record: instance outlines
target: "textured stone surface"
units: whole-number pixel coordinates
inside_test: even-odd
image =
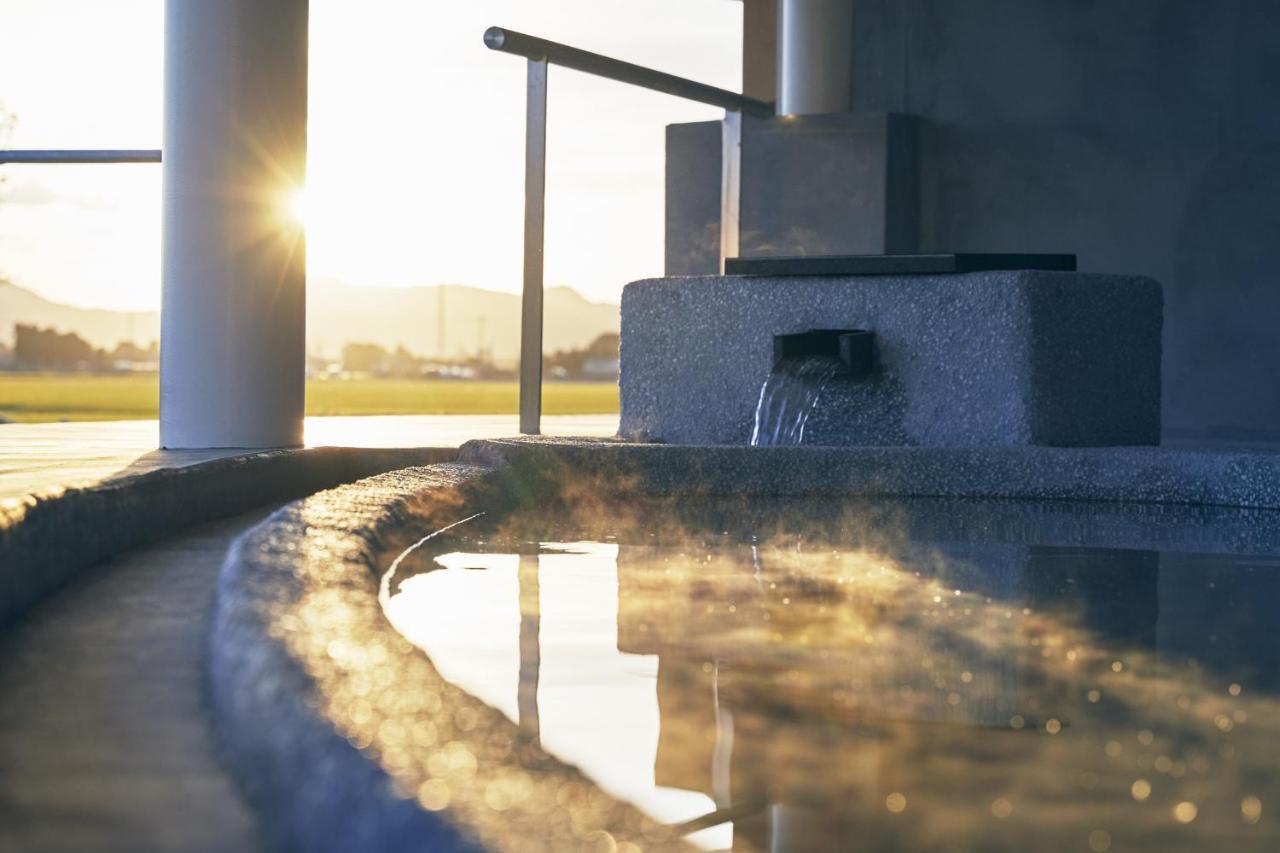
[[[368,449],[316,448],[255,453],[113,479],[96,485],[53,490],[0,504],[0,630],[40,598],[55,590],[88,565],[174,533],[184,527],[305,495],[338,484],[403,466],[452,459],[457,453],[451,449],[388,450]]]
[[[560,835],[566,822],[582,821],[561,809],[495,810],[484,801],[488,786],[517,777],[545,797],[543,784],[579,786],[591,808],[588,825],[623,841],[638,817],[550,756],[509,751],[514,724],[442,680],[429,661],[395,632],[380,611],[377,574],[406,542],[471,514],[567,494],[660,495],[675,501],[709,495],[736,496],[752,502],[778,496],[881,497],[994,498],[1010,500],[913,502],[919,514],[904,516],[913,539],[948,542],[953,557],[998,558],[1011,572],[1022,571],[1032,545],[1149,548],[1154,540],[1183,551],[1280,553],[1280,453],[1174,451],[1151,448],[703,448],[547,438],[473,442],[462,449],[464,463],[384,474],[291,504],[238,542],[223,569],[213,641],[212,681],[219,732],[277,847],[296,850],[471,849],[478,843],[501,849],[591,847],[602,835]],[[461,743],[477,761],[460,777],[440,772],[441,753],[457,751]],[[1085,515],[1064,500],[1102,502]],[[449,801],[440,807],[438,782],[447,788]],[[647,837],[646,848],[663,847],[667,840]],[[1172,504],[1153,511],[1134,502]],[[974,543],[972,530],[990,531]]]
[[[949,543],[952,555],[993,555],[1020,572],[1032,545],[1149,548],[1153,539],[1184,551],[1280,553],[1280,455],[1271,453],[1171,451],[1152,448],[806,448],[682,447],[612,441],[533,438],[469,443],[462,450],[463,464],[402,471],[371,478],[291,504],[238,542],[223,569],[212,646],[212,682],[219,732],[275,843],[284,850],[470,849],[478,843],[501,849],[591,847],[602,835],[560,835],[566,821],[584,820],[558,809],[496,812],[483,800],[489,785],[515,777],[545,795],[544,783],[577,785],[591,807],[589,825],[624,841],[638,817],[551,757],[492,747],[512,743],[514,724],[442,680],[428,660],[391,629],[380,609],[378,575],[395,552],[417,536],[473,514],[567,494],[662,495],[674,501],[710,495],[736,496],[753,502],[777,496],[987,498],[1020,500],[914,503],[920,513],[906,517],[912,537]],[[465,745],[477,762],[462,776],[439,775],[440,753]],[[1078,506],[1064,501],[1104,501],[1082,522]],[[970,540],[974,529],[992,531],[977,544]],[[438,782],[446,786],[449,801],[440,807]],[[1170,504],[1154,512],[1134,502]],[[670,841],[647,836],[646,849]],[[425,721],[424,735],[405,738]]]
[[[851,100],[860,112],[893,111],[915,115],[919,163],[920,251],[1061,251],[1078,253],[1082,271],[1148,274],[1164,284],[1168,308],[1164,354],[1164,423],[1167,437],[1280,443],[1280,384],[1274,382],[1280,351],[1274,322],[1280,307],[1272,247],[1280,244],[1280,117],[1271,105],[1280,86],[1280,60],[1273,35],[1280,27],[1280,4],[1267,0],[1207,3],[1202,0],[1133,0],[1124,4],[1028,0],[984,0],[980,2],[848,0],[855,8]],[[668,167],[690,186],[719,185],[719,157],[694,161],[699,149],[668,147]],[[702,222],[719,214],[702,189],[677,196],[687,206],[678,222],[669,218],[668,239],[702,207]],[[708,267],[668,271],[668,275],[714,272],[713,252]],[[825,213],[836,219],[848,210],[837,200]]]
[[[833,382],[809,425],[805,442],[820,445],[910,445],[933,446],[1020,445],[1087,446],[1157,444],[1160,430],[1160,351],[1162,304],[1159,284],[1144,278],[1041,272],[1002,272],[950,276],[829,278],[717,277],[645,280],[627,285],[622,301],[621,434],[680,444],[746,444],[760,390],[771,366],[773,335],[817,328],[867,328],[876,333],[881,368],[870,380]]]
[[[671,832],[599,790],[586,777],[524,740],[506,717],[443,680],[425,656],[397,633],[383,615],[378,597],[379,574],[395,553],[424,534],[464,518],[504,495],[466,493],[486,487],[485,469],[442,464],[382,475],[293,503],[236,543],[222,571],[212,644],[211,684],[218,729],[235,769],[263,819],[276,849],[317,852],[478,850],[547,851],[626,849],[627,842],[641,842],[645,849],[687,849]]]
[[[925,539],[961,541],[964,529],[984,529],[986,537],[1014,543],[1145,549],[1156,541],[1175,551],[1256,554],[1280,552],[1280,453],[1265,451],[1199,451],[1144,448],[1057,449],[1045,448],[937,449],[925,448],[792,448],[680,447],[587,439],[573,440],[528,437],[497,441],[477,441],[463,447],[465,461],[510,469],[513,483],[576,481],[601,492],[695,498],[699,496],[865,499],[868,506],[909,503],[913,534]],[[1034,519],[1035,540],[1025,539],[1018,533],[1019,519]],[[1100,504],[1082,522],[1080,504]]]
[[[1138,447],[1084,448],[997,447],[981,448],[692,447],[610,441],[542,438],[471,442],[462,448],[463,461],[511,468],[517,481],[530,482],[574,477],[600,488],[651,494],[741,494],[765,496],[821,495],[875,497],[924,497],[1133,502],[1280,510],[1280,453],[1265,451],[1201,451]]]
[[[11,629],[0,634],[0,851],[127,853],[249,853],[262,848],[254,814],[215,751],[205,687],[207,641],[219,568],[233,538],[263,519],[270,510],[261,510],[207,525],[87,571],[75,583],[35,607]]]

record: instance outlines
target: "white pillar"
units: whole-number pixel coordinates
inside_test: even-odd
[[[160,374],[160,437],[163,448],[269,447],[301,445],[305,371],[305,254],[301,225],[290,214],[290,201],[304,181],[306,153],[308,0],[167,0],[165,28],[165,105],[163,153],[163,287]]]
[[[852,0],[781,0],[779,11],[778,113],[784,115],[795,115],[848,112],[850,108],[853,25]]]

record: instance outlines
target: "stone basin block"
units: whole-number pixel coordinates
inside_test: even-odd
[[[932,276],[828,277],[709,276],[642,280],[626,286],[621,307],[621,436],[691,445],[748,444],[761,387],[772,367],[774,335],[821,329],[869,329],[875,333],[876,365],[870,376],[832,380],[805,430],[805,445],[938,446],[1044,445],[1057,446],[1156,445],[1160,437],[1162,291],[1157,281],[1142,277],[1039,271],[1002,271]]]

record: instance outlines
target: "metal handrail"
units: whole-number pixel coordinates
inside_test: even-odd
[[[761,117],[774,116],[773,104],[730,91],[627,62],[515,31],[493,26],[484,32],[484,43],[489,49],[523,56],[531,60],[539,60],[597,76],[741,113]]]
[[[520,372],[520,432],[527,434],[540,433],[543,323],[547,93],[548,65],[555,65],[725,109],[722,142],[721,259],[738,254],[741,116],[748,115],[764,118],[774,116],[774,106],[768,102],[652,69],[504,28],[490,27],[484,34],[484,43],[489,49],[521,56],[528,59],[526,142],[525,213]],[[162,151],[153,150],[0,150],[0,163],[50,164],[69,163],[161,163]]]
[[[525,197],[520,373],[520,432],[526,434],[540,433],[543,342],[543,316],[547,100],[548,66],[555,65],[725,109],[727,114],[722,125],[721,260],[738,254],[741,126],[743,114],[764,118],[774,116],[774,105],[740,94],[573,47],[499,27],[490,27],[484,34],[484,43],[490,49],[527,58]]]
[[[95,164],[118,163],[158,163],[162,161],[162,154],[160,150],[152,149],[103,149],[97,150],[66,149],[62,150],[0,150],[0,164]]]

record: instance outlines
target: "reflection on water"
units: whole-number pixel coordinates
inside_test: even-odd
[[[1280,598],[1280,565],[1273,559],[1022,545],[910,543],[888,548],[738,531],[717,537],[647,538],[629,527],[621,539],[530,541],[527,528],[442,540],[390,585],[385,611],[400,632],[424,649],[444,677],[502,711],[551,752],[661,821],[685,825],[691,841],[707,849],[762,850],[1265,850],[1280,845],[1273,808],[1280,799],[1280,713],[1275,614]]]

